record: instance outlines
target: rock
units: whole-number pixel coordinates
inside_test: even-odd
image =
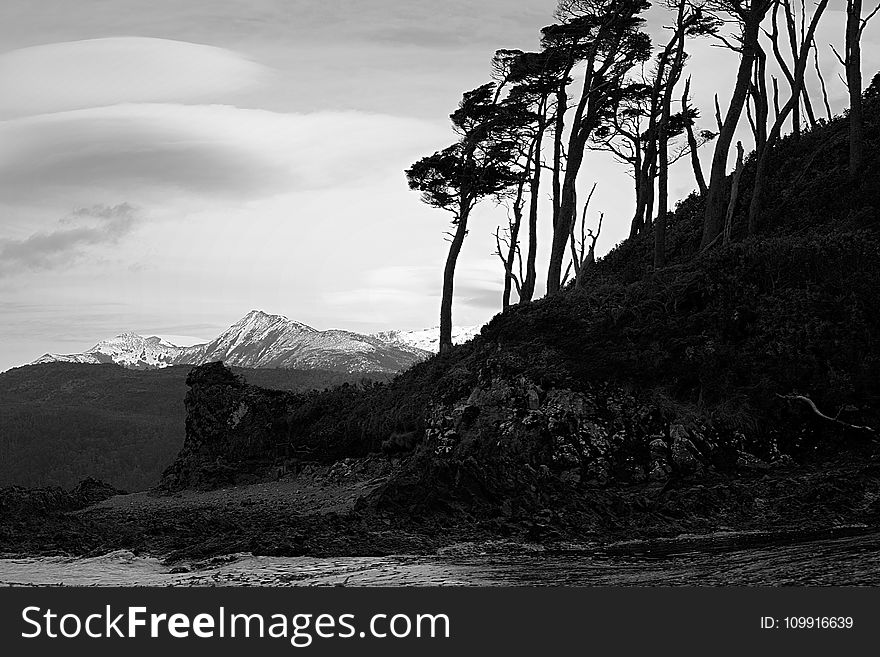
[[[766,462],[754,455],[741,450],[737,452],[737,466],[743,468],[755,470],[769,470],[771,466]]]
[[[161,485],[166,490],[174,491],[190,488],[207,489],[254,482],[279,477],[279,467],[293,458],[307,458],[327,461],[350,455],[343,441],[327,441],[324,437],[301,430],[298,422],[291,419],[303,401],[302,397],[292,392],[262,389],[248,384],[220,362],[213,362],[193,368],[187,378],[185,439],[182,448],[175,461],[163,474]]]
[[[683,427],[679,431],[675,432],[672,440],[671,455],[673,466],[678,470],[687,474],[696,473],[702,471],[703,467],[700,453],[688,437]]]
[[[459,436],[455,431],[450,429],[442,433],[437,440],[434,450],[434,453],[439,456],[449,455],[459,443]]]
[[[27,488],[19,486],[14,486],[0,489],[0,517],[5,519],[26,518],[82,509],[124,492],[108,484],[93,478],[87,478],[69,491],[65,491],[59,487]]]
[[[667,444],[661,438],[656,438],[649,443],[649,456],[648,478],[653,481],[666,481],[673,470],[669,462],[669,452]]]
[[[118,495],[125,494],[125,491],[118,489],[111,485],[97,479],[90,477],[83,480],[69,492],[82,506],[88,506]]]

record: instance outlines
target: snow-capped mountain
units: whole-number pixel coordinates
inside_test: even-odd
[[[84,353],[67,355],[45,354],[32,364],[51,362],[70,362],[94,364],[107,363],[115,363],[130,369],[152,369],[172,365],[178,362],[185,349],[156,336],[146,337],[127,332],[110,339],[102,341]]]
[[[392,344],[374,337],[341,330],[321,331],[278,315],[270,315],[260,311],[252,311],[210,343],[187,348],[186,362],[200,363],[221,360],[230,365],[254,368],[324,369],[354,371],[398,371],[426,357],[427,353],[407,346]]]
[[[394,330],[377,333],[374,336],[390,344],[405,345],[423,351],[436,353],[439,349],[439,326],[425,329],[405,331],[399,330]],[[475,326],[453,327],[452,332],[452,342],[457,345],[469,341],[480,332],[482,326]]]
[[[421,349],[406,340],[393,340],[341,330],[321,331],[282,316],[253,310],[211,342],[182,348],[156,336],[147,337],[126,333],[101,342],[84,353],[66,355],[46,354],[32,364],[52,362],[115,363],[131,369],[152,369],[181,364],[195,365],[220,359],[229,365],[252,368],[326,369],[354,372],[380,371],[389,372],[399,371],[429,356],[428,350]]]

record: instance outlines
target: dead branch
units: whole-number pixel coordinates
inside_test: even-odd
[[[814,56],[814,65],[821,87],[826,114],[829,122],[831,121],[833,117],[829,101],[825,80],[820,67],[818,55],[818,48],[814,41],[812,45]]]
[[[869,14],[866,18],[862,19],[860,26],[859,33],[860,38],[862,34],[869,21],[880,11],[880,3]]]
[[[822,419],[842,426],[849,429],[868,432],[874,434],[878,432],[872,427],[847,423],[835,417],[831,417],[821,412],[810,398],[806,396],[797,394],[781,395],[777,393],[776,397],[791,401],[800,401],[807,405],[812,411],[816,415]]]
[[[518,295],[521,293],[521,274],[519,277],[512,269],[512,263],[509,263],[508,258],[503,252],[502,245],[506,246],[509,253],[511,247],[509,239],[501,236],[500,231],[501,229],[499,225],[494,234],[496,242],[496,249],[495,253],[501,261],[504,269],[507,276],[512,282]],[[516,254],[520,255],[519,245],[518,244],[513,247]],[[520,260],[520,271],[521,269],[521,258]]]
[[[772,81],[774,93],[773,98],[775,114],[774,120],[778,120],[780,113],[779,90],[778,79],[773,75]]]
[[[695,136],[692,122],[686,120],[686,129],[688,145],[687,151],[691,157],[692,168],[700,191],[703,196],[707,195],[708,190],[698,152],[699,145]],[[686,82],[681,102],[683,114],[687,117],[688,113],[688,106],[690,90],[691,78],[690,75]]]
[[[829,44],[832,51],[842,66],[846,67],[846,62],[844,58],[838,52],[833,44]]]

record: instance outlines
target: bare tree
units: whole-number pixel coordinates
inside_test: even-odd
[[[792,95],[798,90],[798,100],[794,105],[791,111],[792,123],[792,130],[795,135],[800,135],[802,126],[801,111],[801,97],[803,101],[804,109],[811,127],[815,127],[816,123],[811,101],[805,84],[801,81],[796,80],[795,69],[804,43],[807,38],[805,29],[806,13],[806,8],[802,6],[799,14],[792,4],[791,0],[781,0],[774,7],[772,15],[772,30],[769,34],[774,55],[780,69],[788,82]],[[785,20],[786,37],[789,53],[792,59],[792,65],[788,63],[780,45],[779,9],[782,8]],[[798,31],[798,19],[801,23]]]
[[[523,273],[522,255],[518,239],[519,226],[521,215],[509,222],[508,227],[502,235],[500,225],[494,234],[496,246],[495,254],[500,260],[505,272],[505,286],[503,296],[502,307],[505,311],[510,305],[511,294],[513,285],[518,296],[521,296]]]
[[[573,270],[575,287],[583,287],[586,277],[586,273],[595,263],[595,252],[596,244],[600,236],[605,213],[600,213],[598,224],[595,232],[586,226],[589,206],[598,183],[594,183],[583,208],[580,223],[580,236],[576,237],[573,223],[569,235],[569,243],[571,255],[571,260],[563,280],[563,285],[567,282],[569,271]]]

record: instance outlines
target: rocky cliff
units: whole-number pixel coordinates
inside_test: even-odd
[[[381,452],[398,464],[384,483],[358,503],[359,511],[408,518],[455,516],[584,528],[600,520],[594,497],[603,490],[636,485],[657,493],[676,480],[693,480],[738,468],[765,470],[790,464],[791,457],[778,451],[774,443],[749,441],[742,432],[705,423],[672,422],[656,404],[618,385],[589,386],[578,390],[535,381],[523,375],[513,376],[490,361],[479,371],[475,384],[457,399],[425,404],[423,428],[417,431],[380,433],[384,440],[361,440],[362,433],[353,427],[349,435],[322,430],[312,412],[304,412],[321,394],[310,396],[262,389],[245,383],[219,362],[194,368],[188,379],[186,439],[176,462],[164,473],[165,489],[214,488],[277,478],[309,462],[329,463]],[[345,385],[336,392],[358,396],[370,393]]]

